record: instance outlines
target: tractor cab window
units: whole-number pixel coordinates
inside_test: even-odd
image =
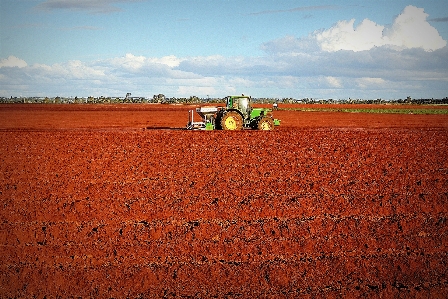
[[[247,113],[249,106],[249,99],[247,98],[240,98],[239,101],[239,107],[238,107],[240,111],[241,111],[245,114]]]
[[[234,99],[231,97],[227,97],[226,100],[226,104],[227,108],[236,108],[236,104],[235,99]]]

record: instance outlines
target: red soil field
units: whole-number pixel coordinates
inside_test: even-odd
[[[327,298],[448,298],[448,292],[448,203],[448,115],[377,114],[326,112],[275,111],[275,117],[282,120],[282,125],[273,131],[190,131],[175,129],[186,127],[190,106],[156,105],[0,105],[0,298]]]

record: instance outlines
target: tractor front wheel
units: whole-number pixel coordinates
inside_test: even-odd
[[[264,116],[266,117],[262,117],[258,122],[258,124],[257,126],[259,130],[273,130],[274,128],[274,122],[272,118],[270,117]]]
[[[238,112],[234,111],[229,111],[222,116],[220,123],[223,130],[241,130],[243,127],[243,121],[242,117]]]

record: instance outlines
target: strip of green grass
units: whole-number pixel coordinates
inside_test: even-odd
[[[360,109],[356,108],[279,108],[279,110],[301,111],[318,112],[318,111],[323,112],[335,112],[358,113],[365,113],[388,114],[448,114],[448,109],[416,109],[402,108],[404,109],[396,108],[391,109],[371,108],[373,109],[368,108],[364,108]]]

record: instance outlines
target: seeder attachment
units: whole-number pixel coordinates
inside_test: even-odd
[[[199,107],[195,109],[197,110],[189,110],[189,121],[186,127],[189,130],[214,130],[215,128],[215,115],[218,110],[218,107]],[[201,121],[194,122],[194,115],[195,111],[201,117]]]

